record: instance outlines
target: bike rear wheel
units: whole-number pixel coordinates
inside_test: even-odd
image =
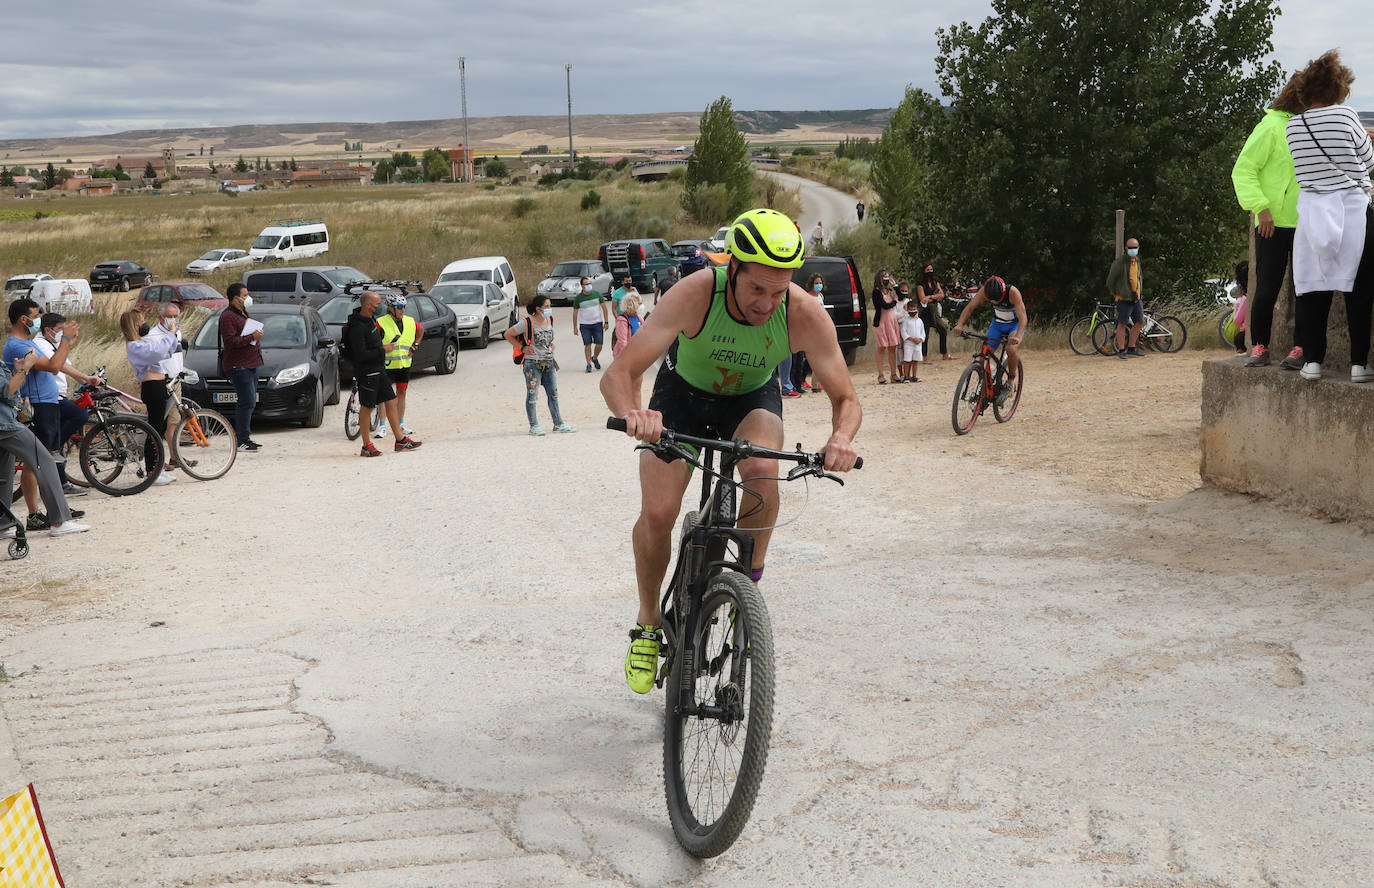
[[[197,409],[182,418],[174,429],[172,438],[173,456],[181,470],[191,477],[200,480],[213,480],[223,476],[233,466],[237,451],[236,435],[233,427],[224,416],[212,410]]]
[[[83,438],[79,450],[79,458],[82,471],[92,486],[110,496],[132,495],[146,490],[164,468],[166,454],[161,435],[141,418],[126,414],[121,414],[92,427]],[[148,456],[152,457],[150,470]]]
[[[357,440],[361,432],[360,425],[360,404],[358,391],[355,386],[350,396],[344,414],[344,429],[346,436],[349,441]]]
[[[983,408],[984,388],[984,377],[982,365],[975,361],[967,366],[961,375],[956,386],[951,416],[954,429],[957,435],[965,435],[971,430]]]
[[[1079,355],[1088,355],[1094,353],[1094,347],[1092,343],[1092,335],[1096,328],[1093,323],[1094,317],[1091,315],[1078,319],[1069,330],[1069,343],[1072,350]]]
[[[1015,414],[1020,401],[1025,373],[1023,360],[1014,379],[1010,383],[1012,390],[1001,405],[994,398],[993,411],[997,422],[1002,423],[1009,421]],[[999,370],[997,388],[999,392],[1008,384],[1006,377],[1006,370]]]
[[[736,840],[750,816],[766,764],[771,728],[774,687],[773,643],[770,622],[763,600],[753,582],[729,570],[710,579],[696,627],[695,660],[692,697],[697,706],[714,707],[717,713],[682,716],[678,707],[684,657],[678,652],[668,684],[664,742],[664,769],[667,806],[676,838],[687,852],[703,859],[721,854]]]
[[[1180,319],[1174,316],[1163,316],[1155,319],[1156,326],[1151,329],[1148,341],[1151,347],[1160,352],[1171,353],[1179,351],[1187,341],[1187,328]]]
[[[1093,345],[1094,351],[1101,355],[1108,356],[1115,356],[1118,351],[1116,338],[1117,324],[1104,322],[1097,325],[1093,332]]]
[[[90,430],[100,422],[108,421],[116,415],[117,411],[102,404],[98,404],[88,409],[88,416],[80,435],[75,435],[62,443],[61,454],[67,460],[69,465],[75,465],[79,458],[80,442]],[[84,472],[78,472],[72,471],[67,473],[67,480],[74,485],[83,488],[90,488],[90,483],[86,478]]]

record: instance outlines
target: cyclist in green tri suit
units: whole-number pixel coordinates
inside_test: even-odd
[[[791,281],[793,270],[802,264],[804,250],[800,232],[790,218],[772,209],[754,209],[737,217],[727,236],[728,266],[694,272],[670,289],[603,378],[600,388],[612,414],[626,419],[628,436],[650,443],[657,441],[665,427],[687,434],[728,440],[738,438],[775,450],[783,446],[781,398],[776,368],[791,353],[804,350],[832,403],[832,433],[824,448],[828,472],[852,470],[857,456],[852,442],[861,422],[861,409],[837,341],[834,324],[822,305]],[[626,682],[638,694],[653,688],[661,640],[660,591],[671,556],[673,531],[690,476],[690,465],[645,450],[640,456],[641,512],[632,534],[640,606],[625,663]],[[760,580],[779,500],[776,461],[755,459],[739,463],[740,476],[757,495],[741,494],[739,527],[756,529],[752,580]],[[647,410],[641,396],[643,373],[659,358],[663,359]]]

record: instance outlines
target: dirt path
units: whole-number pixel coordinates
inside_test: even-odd
[[[962,360],[929,365],[920,384],[876,386],[869,355],[854,370],[867,415],[859,446],[870,465],[846,485],[786,491],[783,517],[801,517],[776,537],[764,586],[778,637],[778,715],[763,795],[742,840],[723,858],[701,866],[676,850],[663,811],[660,766],[661,695],[629,695],[618,678],[632,596],[628,534],[638,496],[630,443],[605,431],[596,375],[564,370],[559,387],[575,436],[527,437],[519,378],[502,347],[463,353],[456,376],[419,378],[408,417],[426,443],[419,452],[363,461],[343,438],[338,407],[319,430],[263,429],[264,450],[210,485],[184,481],[125,500],[86,497],[95,532],[59,541],[38,538],[29,561],[0,564],[0,658],[13,680],[0,686],[0,781],[36,781],[68,885],[272,885],[314,880],[340,885],[754,885],[765,871],[780,885],[909,883],[917,870],[943,885],[1356,884],[1374,847],[1366,741],[1374,716],[1366,651],[1374,592],[1365,535],[1196,487],[1201,352],[1125,361],[1032,351],[1023,406],[1009,425],[983,420],[966,438],[952,435],[948,405]],[[788,440],[819,446],[829,426],[825,397],[786,401]]]

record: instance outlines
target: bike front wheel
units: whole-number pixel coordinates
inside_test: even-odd
[[[1102,322],[1093,330],[1092,338],[1094,351],[1100,355],[1109,356],[1115,356],[1118,351],[1116,338],[1117,324]]]
[[[191,477],[200,480],[213,480],[223,476],[233,466],[237,451],[236,432],[224,416],[215,411],[197,409],[184,415],[175,428],[172,436],[173,456],[181,470]]]
[[[750,816],[764,772],[771,730],[774,688],[773,644],[770,621],[761,596],[751,580],[728,570],[710,579],[694,632],[694,673],[686,679],[695,713],[687,716],[681,711],[684,659],[681,649],[675,660],[667,690],[664,744],[664,768],[667,805],[675,836],[686,851],[699,858],[717,857],[734,843]]]
[[[93,487],[110,496],[119,496],[137,494],[147,489],[163,469],[166,457],[161,435],[144,420],[133,415],[121,414],[88,430],[79,447],[79,458],[82,472]]]
[[[998,393],[1007,391],[1009,385],[1011,391],[1003,397],[994,399],[993,410],[997,422],[1002,423],[1009,421],[1015,414],[1020,401],[1025,373],[1023,360],[1013,381],[1008,382],[1006,378],[1006,370],[1001,370],[998,374]]]
[[[360,403],[358,391],[355,386],[350,396],[344,414],[344,429],[346,436],[349,441],[357,440],[361,432],[360,423]]]
[[[1155,319],[1155,326],[1151,329],[1148,341],[1151,347],[1158,351],[1168,353],[1176,352],[1182,349],[1187,339],[1187,329],[1183,322],[1175,316],[1163,316]]]
[[[984,377],[982,365],[976,361],[968,365],[961,375],[956,386],[951,414],[954,431],[959,435],[967,434],[972,428],[983,409],[984,389]]]
[[[1069,343],[1072,350],[1079,355],[1086,355],[1093,354],[1094,350],[1092,342],[1092,335],[1096,328],[1093,323],[1094,318],[1090,315],[1077,320],[1069,330]]]

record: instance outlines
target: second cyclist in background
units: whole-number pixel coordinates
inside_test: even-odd
[[[1006,283],[1001,277],[992,276],[985,281],[962,311],[954,328],[955,335],[962,335],[966,323],[972,312],[985,302],[993,307],[994,318],[987,331],[987,346],[995,351],[1006,338],[1009,367],[1007,384],[998,397],[1003,400],[1015,389],[1014,382],[1020,370],[1019,347],[1023,339],[1028,322],[1023,298],[1019,289]]]
[[[395,293],[385,296],[386,312],[377,322],[383,340],[386,373],[396,391],[396,410],[399,421],[399,434],[394,435],[398,439],[414,434],[405,421],[408,385],[414,350],[423,338],[423,331],[414,318],[405,314],[408,299],[404,293]],[[383,433],[380,425],[375,437],[382,437]]]

